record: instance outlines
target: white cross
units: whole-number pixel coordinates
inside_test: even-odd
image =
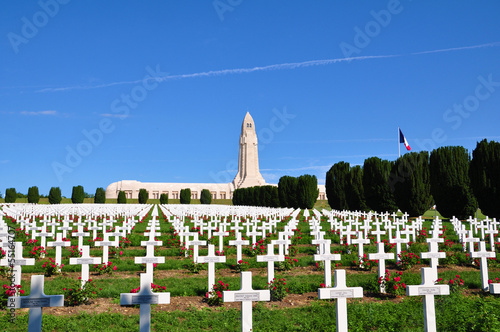
[[[60,307],[64,306],[64,295],[44,295],[44,275],[32,275],[31,280],[31,286],[30,295],[26,296],[20,296],[10,297],[8,301],[9,307],[18,308],[29,308],[29,314],[28,331],[30,332],[41,331],[42,323],[42,307]],[[9,305],[13,303],[13,307]]]
[[[465,243],[469,242],[469,252],[472,253],[474,252],[474,244],[475,242],[479,242],[479,238],[475,238],[474,239],[472,230],[469,230],[466,237],[462,240]]]
[[[226,261],[226,257],[224,256],[219,256],[215,255],[215,252],[214,245],[210,244],[208,246],[208,255],[206,256],[198,256],[197,260],[194,262],[199,263],[208,263],[208,292],[212,291],[212,287],[214,286],[215,282],[215,263],[225,263]]]
[[[146,264],[146,274],[149,280],[153,281],[153,264],[158,264],[158,263],[162,264],[165,263],[165,257],[161,256],[163,257],[154,256],[154,246],[152,245],[147,245],[146,250],[146,256],[144,257],[135,257],[135,264]]]
[[[223,237],[228,236],[229,236],[229,232],[223,231],[219,231],[217,232],[213,232],[214,236],[218,236],[219,238],[219,251],[222,252],[223,250]]]
[[[336,308],[336,313],[337,331],[342,332],[348,332],[347,307],[347,298],[363,298],[363,287],[346,287],[346,270],[335,270],[335,286],[331,288],[318,288],[318,299],[337,299]]]
[[[109,255],[108,248],[110,246],[118,247],[119,245],[118,241],[115,236],[115,241],[109,241],[110,233],[104,232],[103,234],[104,240],[102,241],[97,241],[95,242],[95,246],[101,247],[102,245],[103,249],[103,264],[107,264],[108,262]]]
[[[13,278],[12,282],[16,285],[21,285],[21,279],[22,265],[35,265],[35,258],[25,258],[21,255],[23,255],[23,251],[22,242],[14,242],[14,258],[11,252],[4,258],[0,261],[0,265],[5,266],[9,266],[13,267]]]
[[[496,252],[494,251],[488,252],[486,249],[486,245],[484,241],[480,241],[479,244],[479,251],[471,253],[471,257],[474,258],[480,258],[481,260],[480,267],[481,273],[482,287],[484,291],[489,291],[488,276],[488,265],[487,258],[492,258],[496,257]]]
[[[331,287],[331,262],[332,260],[337,261],[341,260],[341,255],[339,254],[331,254],[329,242],[324,248],[324,253],[320,254],[315,254],[314,256],[314,260],[317,261],[324,261],[324,270],[325,286],[327,287]]]
[[[120,305],[140,305],[140,332],[148,332],[151,328],[151,304],[170,304],[170,293],[154,293],[151,289],[151,280],[147,274],[142,273],[140,279],[140,291],[137,293],[120,293]]]
[[[89,254],[89,246],[85,245],[81,247],[82,252],[82,256],[80,257],[74,258],[70,258],[69,264],[72,265],[80,265],[82,266],[81,271],[81,280],[82,288],[89,279],[89,264],[101,264],[101,258],[99,257],[91,257]]]
[[[237,235],[236,240],[233,240],[229,241],[229,245],[232,245],[237,247],[237,262],[241,261],[242,259],[242,245],[249,245],[249,241],[247,240],[242,240],[241,237],[241,233],[238,232]]]
[[[87,237],[91,235],[90,234],[89,232],[85,232],[84,233],[82,224],[80,224],[79,223],[77,232],[74,232],[70,235],[73,237],[78,237],[78,248],[82,248],[83,244],[83,237]]]
[[[364,233],[361,231],[358,232],[358,237],[357,239],[353,239],[352,242],[354,244],[358,244],[358,252],[360,267],[362,264],[364,254],[364,250],[363,248],[364,244],[369,244],[370,242],[370,240],[363,237]]]
[[[236,291],[223,291],[223,302],[241,302],[241,320],[242,324],[241,331],[246,332],[252,331],[253,324],[252,313],[252,301],[270,301],[270,290],[253,290],[252,285],[252,272],[246,271],[241,273],[241,286],[240,290]]]
[[[197,248],[201,245],[206,245],[207,242],[205,241],[200,241],[198,238],[198,233],[194,233],[193,238],[193,240],[187,240],[186,242],[186,246],[194,245],[193,246],[193,261],[196,262],[198,256],[199,248]]]
[[[406,238],[401,238],[401,234],[400,231],[396,231],[395,234],[396,234],[394,239],[390,235],[389,237],[389,241],[391,244],[396,243],[396,252],[397,262],[400,262],[401,247],[401,243],[407,243],[410,241]]]
[[[435,305],[434,296],[437,295],[449,295],[449,285],[439,285],[435,284],[434,273],[431,268],[427,268],[423,267],[421,270],[422,285],[409,285],[406,290],[407,296],[424,296],[424,310],[425,332],[436,332],[436,327]]]
[[[257,262],[267,262],[267,279],[269,284],[274,278],[274,262],[277,261],[284,261],[286,256],[282,255],[275,255],[274,252],[274,245],[272,244],[268,244],[267,247],[267,255],[260,255],[256,256]]]
[[[394,258],[394,253],[385,253],[384,243],[379,242],[378,244],[377,242],[377,253],[369,253],[368,255],[368,259],[371,260],[378,260],[378,277],[379,279],[385,276],[385,260],[395,259]],[[380,287],[380,291],[381,293],[385,293],[385,288],[381,282]]]
[[[63,234],[57,232],[56,236],[55,241],[49,242],[47,242],[47,246],[50,247],[56,247],[56,251],[55,262],[61,267],[62,260],[61,255],[62,246],[63,247],[68,247],[71,245],[70,241],[63,241]]]

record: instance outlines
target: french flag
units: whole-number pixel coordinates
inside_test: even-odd
[[[401,130],[400,128],[399,131],[399,143],[403,143],[407,150],[410,151],[411,149],[411,148],[408,143],[406,139]]]

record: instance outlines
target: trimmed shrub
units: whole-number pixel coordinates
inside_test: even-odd
[[[347,191],[350,186],[349,180],[350,174],[350,164],[342,161],[334,164],[326,174],[326,178],[325,185],[328,203],[332,209],[342,210],[346,210],[350,208],[348,204],[347,195]]]
[[[370,157],[372,158],[365,159],[363,169],[363,185],[367,206],[374,211],[383,212],[392,212],[398,210],[394,199],[394,196],[389,186],[388,181],[393,163],[387,160],[382,160],[377,157]]]
[[[160,204],[168,204],[168,194],[164,193],[163,192],[160,196],[159,201],[160,199]]]
[[[364,191],[363,182],[363,169],[358,165],[351,168],[349,174],[349,186],[346,188],[347,192],[346,196],[347,198],[347,204],[351,210],[367,211],[368,209],[366,202]]]
[[[50,204],[60,204],[60,203],[62,200],[61,191],[59,187],[51,187],[48,198]]]
[[[94,198],[94,203],[99,204],[104,204],[106,201],[105,191],[104,188],[100,187],[99,186],[96,190]]]
[[[200,200],[201,204],[211,204],[212,200],[212,196],[209,190],[208,189],[204,189],[201,191]]]
[[[191,200],[191,189],[189,188],[184,188],[186,189],[181,189],[180,194],[180,203],[183,204],[190,204]]]
[[[80,186],[75,186],[73,187],[71,199],[73,204],[80,204],[84,202],[85,194],[83,186],[79,185]]]
[[[16,190],[15,188],[8,188],[6,189],[5,198],[5,203],[15,203],[16,199],[17,199],[17,195]]]
[[[40,197],[38,187],[34,186],[28,189],[28,203],[38,204]]]
[[[278,193],[279,205],[281,207],[295,208],[295,209],[299,207],[297,199],[297,186],[298,180],[296,177],[288,176],[282,176],[279,181],[277,191],[278,189]]]
[[[138,199],[139,204],[147,204],[148,198],[149,198],[149,194],[147,190],[143,188],[139,190]]]
[[[297,196],[299,207],[302,209],[312,209],[317,200],[319,193],[319,191],[317,183],[317,179],[315,175],[310,175],[306,174],[298,177],[297,188]]]
[[[119,191],[119,193],[117,199],[117,203],[120,204],[125,204],[127,203],[127,199],[124,191]]]
[[[473,156],[470,165],[469,173],[471,182],[471,186],[480,208],[482,212],[489,217],[500,218],[500,143],[484,139],[480,142],[478,142],[476,147],[473,152]]]
[[[393,190],[396,203],[401,211],[406,212],[413,217],[421,216],[430,208],[432,200],[430,180],[429,159],[429,155],[427,151],[423,151],[418,153],[414,152],[405,154],[396,160],[389,179],[389,183]]]
[[[470,186],[469,169],[470,158],[466,148],[459,146],[446,146],[433,150],[430,157],[430,167],[431,189],[432,194],[435,201],[437,210],[446,218],[456,217],[463,220],[474,215],[477,210],[477,202],[473,194]]]

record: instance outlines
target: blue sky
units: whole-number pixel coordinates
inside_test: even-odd
[[[81,185],[90,193],[113,182],[126,179],[148,182],[230,182],[236,176],[239,133],[247,110],[255,120],[259,143],[260,169],[267,182],[276,183],[282,175],[315,174],[323,184],[326,171],[336,162],[345,161],[355,165],[372,156],[393,160],[398,157],[397,127],[401,127],[413,151],[430,150],[440,146],[461,145],[472,151],[480,138],[499,140],[500,100],[500,3],[496,1],[408,1],[259,1],[237,0],[195,1],[100,1],[56,0],[26,1],[4,1],[0,17],[0,128],[2,135],[0,150],[0,193],[11,186],[24,193],[35,184],[45,195],[53,185],[61,187],[63,195],[70,196],[72,186]]]

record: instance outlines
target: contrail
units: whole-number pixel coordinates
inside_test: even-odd
[[[152,77],[151,80],[159,81],[163,82],[169,80],[185,79],[189,78],[208,77],[239,74],[277,70],[282,70],[302,68],[316,66],[323,66],[338,63],[354,61],[359,61],[375,59],[381,59],[399,57],[410,55],[419,55],[444,52],[452,52],[471,49],[500,46],[500,42],[493,42],[484,44],[469,46],[442,49],[409,53],[409,54],[384,55],[374,56],[362,56],[343,58],[328,59],[289,63],[276,64],[264,66],[259,66],[251,68],[243,68],[216,70],[187,74],[170,75],[161,77]],[[39,93],[52,92],[57,92],[75,90],[83,90],[105,88],[120,85],[138,84],[143,82],[143,78],[138,80],[115,82],[90,86],[74,86],[54,88],[46,88],[34,91]]]

